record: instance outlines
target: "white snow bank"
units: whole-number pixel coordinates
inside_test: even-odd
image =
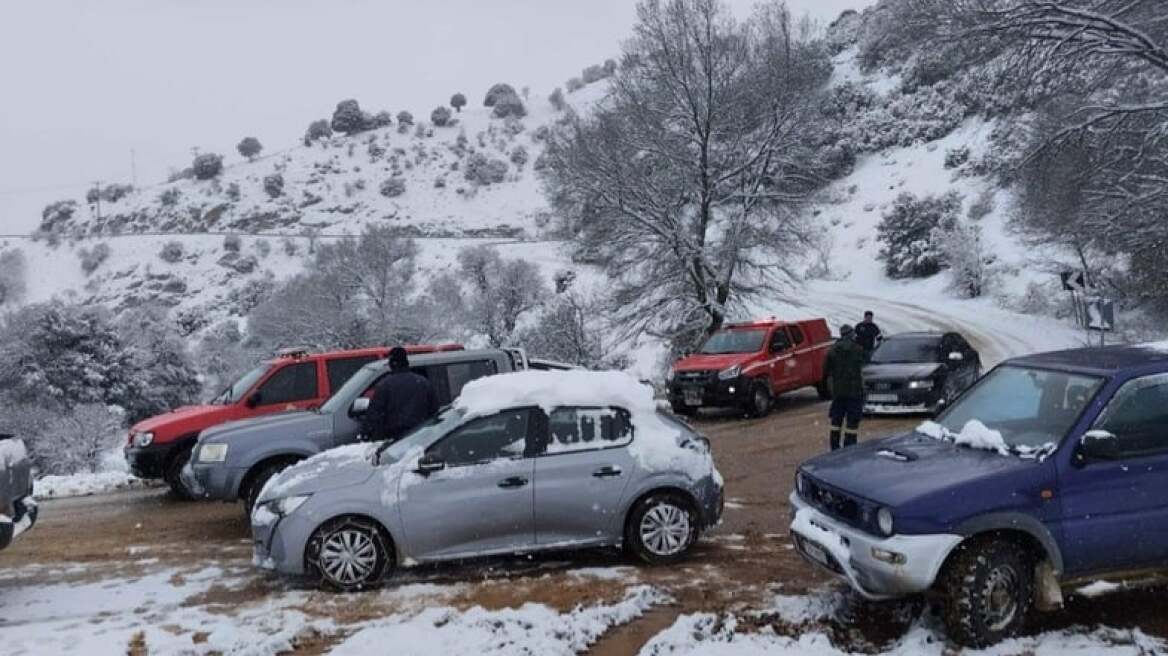
[[[108,493],[120,490],[147,487],[148,483],[127,472],[109,471],[92,473],[83,473],[68,475],[50,475],[34,480],[34,498],[43,499],[83,496]]]
[[[932,421],[925,421],[916,428],[916,432],[934,439],[951,441],[956,444],[972,448],[997,452],[1002,455],[1011,455],[1011,448],[1005,441],[1000,431],[991,429],[979,420],[972,419],[967,422],[959,433],[955,433],[942,425]],[[1013,448],[1013,452],[1021,457],[1042,459],[1049,455],[1056,447],[1052,442],[1040,447],[1033,447],[1022,445]]]
[[[649,586],[638,586],[630,590],[624,599],[616,603],[576,608],[566,613],[560,613],[545,605],[529,603],[517,608],[491,611],[478,607],[462,612],[449,607],[429,608],[411,617],[394,617],[374,622],[354,634],[331,651],[333,655],[384,653],[388,649],[406,649],[411,656],[447,656],[451,654],[469,654],[509,656],[514,654],[567,655],[581,653],[613,626],[626,623],[638,617],[654,605],[668,601],[665,596]]]
[[[711,613],[681,616],[673,626],[658,634],[639,652],[641,656],[691,655],[712,656],[772,656],[788,654],[804,656],[839,656],[856,652],[836,646],[825,632],[807,631],[795,637],[777,634],[772,630],[755,633],[741,633],[737,631],[738,622],[733,616],[719,617]],[[1037,656],[1062,656],[1066,654],[1087,654],[1103,656],[1129,656],[1164,652],[1168,644],[1138,630],[1122,630],[1102,628],[1088,633],[1058,631],[1004,641],[988,649],[963,652],[987,656],[1030,654]],[[944,635],[937,630],[918,623],[882,654],[893,656],[943,656],[953,652]]]

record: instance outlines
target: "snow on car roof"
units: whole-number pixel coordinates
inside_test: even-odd
[[[453,405],[471,417],[491,414],[510,408],[529,406],[536,406],[550,412],[553,408],[562,406],[605,407],[612,406],[624,408],[634,413],[641,412],[655,413],[656,409],[652,389],[626,373],[614,371],[599,372],[576,370],[563,371],[524,371],[481,378],[467,384]]]

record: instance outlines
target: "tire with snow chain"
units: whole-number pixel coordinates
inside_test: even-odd
[[[1033,563],[1028,553],[1016,543],[1000,538],[974,540],[959,547],[944,570],[942,583],[944,587],[943,618],[950,639],[963,646],[974,648],[984,648],[1014,635],[1023,625],[1033,602]]]
[[[652,565],[671,564],[682,560],[698,538],[698,518],[690,501],[678,493],[670,492],[657,492],[647,496],[634,506],[626,522],[625,545],[628,551],[644,562]]]
[[[306,547],[305,562],[308,573],[322,588],[342,592],[354,592],[377,586],[392,570],[395,564],[392,544],[373,521],[355,517],[340,517],[325,523],[314,532]]]

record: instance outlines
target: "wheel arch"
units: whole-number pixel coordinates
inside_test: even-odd
[[[313,529],[304,545],[302,557],[304,571],[308,572],[315,566],[310,561],[310,548],[320,532],[325,526],[337,521],[347,519],[361,520],[369,523],[378,530],[381,536],[386,542],[387,550],[394,561],[390,564],[395,567],[403,558],[399,545],[388,528],[383,522],[371,515],[359,512],[341,512],[330,516],[317,524]]]
[[[994,538],[1010,540],[1024,547],[1037,558],[1049,560],[1056,576],[1061,576],[1064,571],[1064,563],[1060,547],[1052,534],[1043,523],[1031,516],[1020,513],[1001,513],[976,518],[965,522],[958,526],[957,533],[964,538],[952,548],[945,558],[943,568],[948,565],[959,548],[973,541]]]
[[[240,498],[263,469],[271,465],[285,463],[287,467],[293,465],[307,458],[311,455],[298,452],[280,452],[263,456],[250,465],[245,473],[239,480],[239,484],[235,492],[235,497]]]
[[[696,498],[691,492],[680,486],[663,482],[655,485],[650,485],[635,496],[626,506],[624,510],[621,535],[623,540],[628,533],[633,512],[639,504],[652,495],[664,493],[675,494],[684,499],[689,505],[691,511],[701,523],[702,516],[701,508]]]

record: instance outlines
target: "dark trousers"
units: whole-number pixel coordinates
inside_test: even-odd
[[[838,450],[841,446],[841,438],[843,447],[853,446],[857,443],[859,428],[863,413],[864,400],[860,398],[837,398],[832,401],[829,411],[831,426],[829,441],[831,450]]]

